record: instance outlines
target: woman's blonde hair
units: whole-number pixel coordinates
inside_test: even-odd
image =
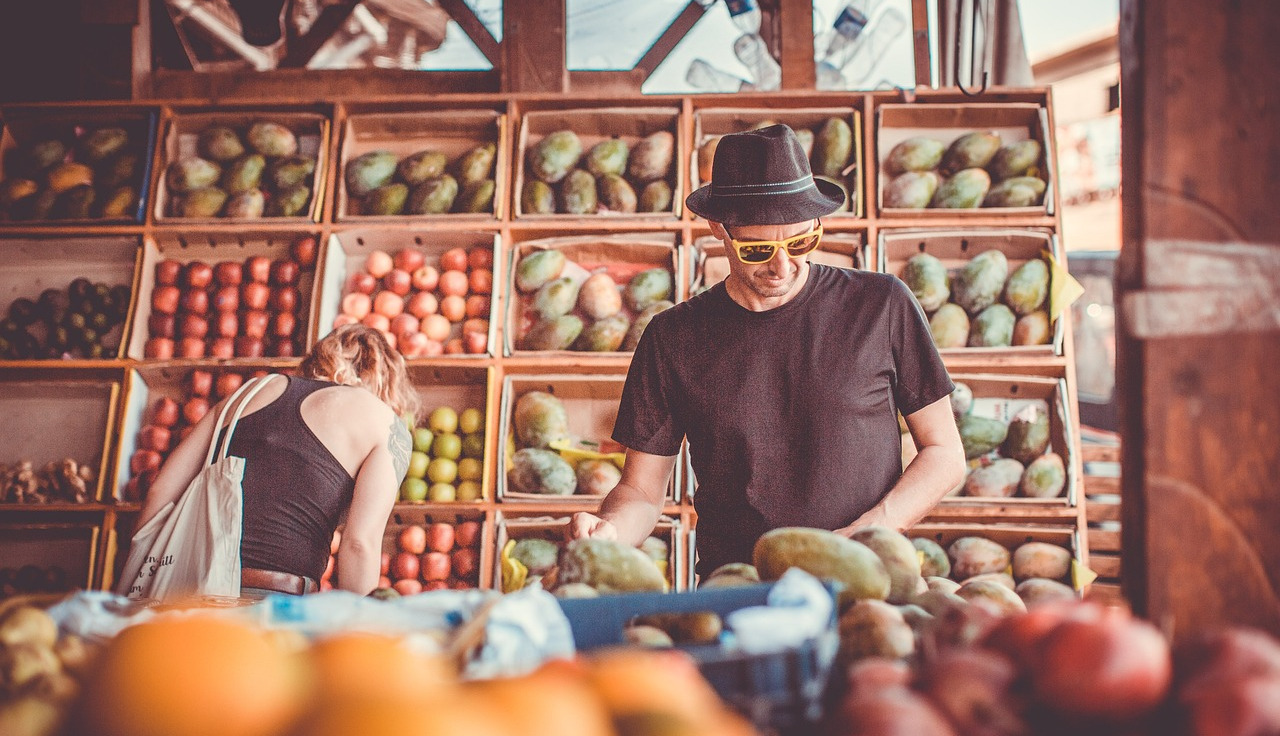
[[[399,415],[415,421],[420,407],[420,397],[409,381],[404,360],[400,353],[394,350],[379,331],[361,324],[350,324],[339,327],[318,342],[301,364],[300,373],[304,377],[335,382],[340,384],[364,387],[390,406]]]

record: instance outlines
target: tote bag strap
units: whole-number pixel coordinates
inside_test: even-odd
[[[229,452],[229,448],[233,433],[247,404],[268,384],[270,380],[280,374],[272,374],[245,383],[231,396],[223,406],[218,418],[206,457],[205,467],[214,462],[215,454],[218,459],[225,458]],[[218,445],[218,435],[229,409],[239,401],[220,447]]]

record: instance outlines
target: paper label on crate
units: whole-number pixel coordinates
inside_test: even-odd
[[[1076,591],[1080,591],[1094,582],[1098,577],[1097,573],[1073,559],[1071,562],[1071,574],[1072,586]]]
[[[1007,424],[1017,417],[1021,416],[1025,419],[1033,418],[1036,412],[1047,413],[1049,409],[1047,401],[1043,399],[980,398],[974,398],[971,411],[972,415],[996,419]]]
[[[1071,275],[1066,267],[1055,260],[1050,252],[1046,249],[1041,253],[1050,266],[1050,275],[1049,312],[1051,320],[1057,320],[1062,313],[1067,308],[1084,293],[1084,287]]]

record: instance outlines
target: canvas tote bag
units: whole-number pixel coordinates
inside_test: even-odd
[[[205,464],[178,499],[166,505],[134,535],[131,550],[121,574],[117,592],[130,598],[163,600],[202,595],[236,597],[240,594],[242,519],[242,483],[245,459],[228,455],[233,433],[246,405],[276,374],[245,382],[222,407],[215,428],[221,427],[229,409],[237,405],[220,446],[216,428],[207,453]]]

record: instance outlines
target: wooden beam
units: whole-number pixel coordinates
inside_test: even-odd
[[[778,24],[781,56],[782,78],[781,86],[783,90],[813,90],[816,84],[816,73],[814,57],[813,10],[812,0],[789,0],[780,3]]]
[[[498,68],[501,64],[499,43],[475,14],[469,5],[463,0],[437,0],[438,4],[463,31],[494,68]]]
[[[316,53],[348,19],[361,0],[342,0],[342,2],[325,6],[307,33],[299,38],[289,39],[287,55],[280,61],[279,69],[303,68]]]
[[[501,47],[503,63],[501,69],[503,91],[565,93],[568,88],[567,57],[566,49],[567,31],[566,0],[522,0],[518,13],[508,6],[503,14],[504,29]]]
[[[195,99],[213,101],[263,101],[316,102],[347,98],[371,98],[381,96],[497,92],[499,88],[498,73],[491,71],[452,71],[444,72],[380,69],[373,75],[367,70],[326,70],[288,69],[252,74],[237,72],[198,73],[186,71],[157,70],[152,76],[151,97],[159,99]]]
[[[912,0],[913,45],[915,69],[915,87],[932,87],[931,49],[928,20],[928,10],[929,0]]]
[[[691,0],[655,41],[636,64],[634,69],[642,71],[644,80],[648,78],[702,17],[706,10],[697,2]]]

